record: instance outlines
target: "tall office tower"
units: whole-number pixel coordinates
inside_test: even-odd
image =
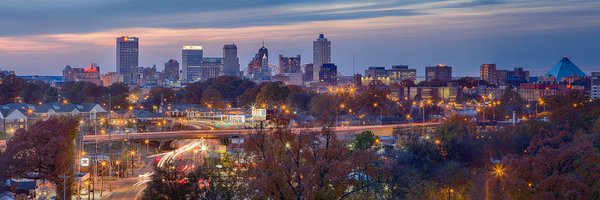
[[[263,66],[263,58],[266,57],[267,65],[268,67],[268,49],[263,45],[259,50],[257,54],[256,54],[248,65],[248,73],[249,75],[254,73],[256,71],[262,71],[261,69]]]
[[[327,84],[335,85],[337,82],[337,67],[335,64],[331,63],[324,63],[321,68],[319,72],[319,80],[322,82],[329,83]]]
[[[496,79],[496,64],[482,64],[480,67],[480,76],[481,80],[483,80],[493,84],[497,84],[495,83]]]
[[[201,69],[203,58],[203,50],[202,46],[183,46],[182,51],[182,74],[180,78],[183,82],[193,82],[201,78],[201,73],[202,69]]]
[[[228,45],[224,45],[223,50],[223,70],[222,70],[225,75],[236,76],[240,76],[240,68],[239,59],[237,55],[237,46],[234,44],[226,44]]]
[[[137,83],[138,70],[139,64],[139,39],[136,37],[123,36],[116,38],[116,68],[117,72],[123,76],[123,82],[127,84],[133,85]]]
[[[313,42],[313,80],[320,80],[319,78],[319,74],[321,70],[321,66],[326,63],[331,63],[331,42],[326,39],[328,38],[325,38],[324,34],[320,34],[318,39]]]
[[[172,82],[177,82],[179,79],[179,65],[178,61],[174,59],[171,59],[165,63],[164,66],[164,76],[166,80],[167,83]]]
[[[282,74],[297,73],[301,73],[301,57],[302,56],[298,55],[295,57],[284,57],[284,56],[280,54],[279,57],[279,66],[280,68],[279,73]]]
[[[313,64],[311,63],[307,64],[302,65],[303,70],[304,68],[303,81],[307,82],[309,81],[313,81]]]
[[[448,81],[452,80],[452,67],[444,64],[439,64],[435,66],[430,66],[426,67],[426,81],[430,81],[434,80],[441,81]]]

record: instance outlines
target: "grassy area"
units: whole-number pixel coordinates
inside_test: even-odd
[[[0,140],[4,140],[8,139],[8,134],[5,132],[0,132]]]

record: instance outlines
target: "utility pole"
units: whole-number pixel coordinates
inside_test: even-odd
[[[65,175],[67,174],[62,174],[64,175],[58,175],[60,176],[58,177],[63,179],[63,200],[67,200],[66,195],[66,179],[67,179],[70,177]]]

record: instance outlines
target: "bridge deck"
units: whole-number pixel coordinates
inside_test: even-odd
[[[203,138],[207,139],[216,138],[221,138],[235,136],[243,136],[257,131],[253,129],[235,129],[231,130],[194,130],[176,131],[154,132],[150,132],[123,134],[84,135],[84,141],[103,141],[112,140],[118,140],[129,139],[133,140],[152,139],[198,139]],[[348,134],[353,134],[367,130],[372,130],[378,135],[391,135],[392,130],[395,128],[406,128],[412,126],[418,126],[418,127],[439,125],[439,123],[414,123],[412,124],[375,125],[367,126],[355,126],[335,127],[334,132],[341,135]],[[322,128],[293,128],[293,131],[318,131]],[[384,130],[382,134],[380,130]]]

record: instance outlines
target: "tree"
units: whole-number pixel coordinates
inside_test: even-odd
[[[265,85],[261,87],[260,91],[257,95],[256,98],[256,102],[262,104],[262,103],[266,103],[268,105],[278,105],[284,103],[288,96],[290,92],[290,91],[286,85],[282,82],[266,82]]]
[[[182,89],[184,91],[184,98],[187,103],[196,104],[200,104],[203,92],[208,88],[208,84],[204,82],[195,82],[187,85]]]
[[[594,141],[599,142],[597,135],[586,135],[575,137],[571,135],[562,133],[554,133],[547,135],[538,135],[531,143],[526,152],[522,155],[512,155],[504,158],[504,162],[508,165],[506,169],[506,176],[504,180],[504,187],[511,199],[596,199],[600,198],[600,160],[600,154],[594,146]]]
[[[244,192],[245,190],[238,176],[239,169],[233,162],[231,155],[225,153],[222,158],[206,158],[203,165],[196,165],[194,169],[189,172],[185,168],[194,163],[189,163],[183,160],[178,160],[167,164],[167,166],[154,168],[154,173],[150,182],[148,182],[148,186],[144,191],[141,199],[236,199],[243,199]],[[220,168],[216,167],[219,164]]]
[[[161,104],[162,103],[167,104],[172,103],[176,101],[175,99],[176,95],[174,90],[170,88],[159,87],[155,87],[150,90],[150,91],[148,95],[149,98],[147,99],[145,103],[145,107],[150,108],[153,106],[157,106]]]
[[[224,107],[224,104],[222,100],[221,94],[218,90],[212,88],[206,89],[202,95],[201,101],[205,106],[207,105],[211,105],[208,107],[216,107],[221,108],[219,107]]]
[[[51,181],[57,186],[56,193],[63,194],[63,179],[58,176],[65,175],[69,177],[67,180],[67,186],[72,185],[74,178],[75,147],[74,142],[78,134],[79,119],[72,117],[52,117],[45,121],[40,121],[34,124],[27,130],[19,129],[12,139],[8,141],[6,151],[0,156],[0,176],[1,180],[12,177],[18,178],[22,177],[38,179],[45,179]],[[70,197],[71,189],[66,189],[67,196]],[[59,199],[63,199],[63,195],[57,195]]]
[[[292,92],[288,97],[287,101],[290,106],[299,110],[304,111],[309,111],[311,99],[314,95],[305,91],[298,91],[296,92]]]
[[[333,116],[337,115],[336,110],[338,108],[339,100],[334,96],[326,94],[322,94],[324,95],[318,95],[312,98],[311,99],[310,103],[310,107],[309,109],[312,116],[318,119],[322,119],[329,118]]]
[[[355,149],[360,150],[365,150],[370,148],[374,145],[376,141],[376,137],[372,131],[364,131],[359,134],[355,136],[355,138],[352,143],[352,147]]]
[[[21,96],[22,87],[20,79],[19,79],[16,75],[12,74],[7,76],[1,75],[0,78],[0,104],[5,104],[17,102],[17,98]]]
[[[146,199],[181,200],[189,199],[190,194],[194,188],[193,187],[194,183],[187,178],[187,174],[181,160],[180,160],[169,163],[164,168],[155,166],[154,169],[154,173],[151,177],[151,181],[147,183],[147,187],[144,191],[142,199]]]
[[[377,164],[378,158],[373,151],[367,150],[350,152],[346,142],[337,138],[331,129],[324,128],[320,131],[302,131],[298,133],[292,133],[292,130],[283,126],[276,128],[267,132],[259,131],[249,136],[249,140],[245,144],[245,151],[250,154],[251,162],[256,164],[249,168],[246,174],[250,191],[258,191],[260,197],[272,199],[343,199],[362,194],[368,189],[373,188],[378,184],[382,174]]]

